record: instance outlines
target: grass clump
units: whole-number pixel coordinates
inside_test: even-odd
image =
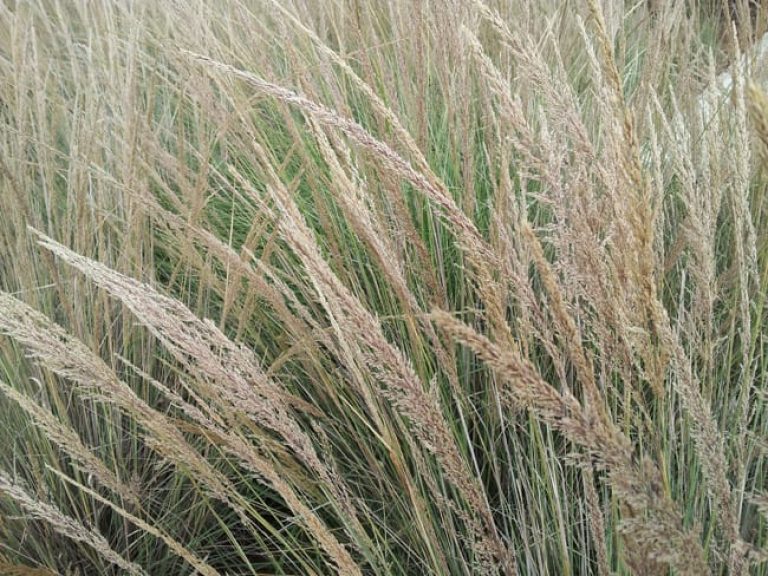
[[[42,0],[0,6],[0,458],[0,574],[639,574],[766,574],[768,411],[765,305],[768,292],[768,105],[763,11],[749,3],[452,1],[442,5],[411,1],[66,2]]]

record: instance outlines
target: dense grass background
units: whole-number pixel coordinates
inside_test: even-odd
[[[0,1],[0,574],[538,574],[767,574],[768,361],[765,303],[768,292],[768,105],[762,11],[746,2],[325,0],[125,1]]]

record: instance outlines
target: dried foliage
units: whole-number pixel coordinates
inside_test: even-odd
[[[768,573],[768,364],[765,302],[768,297],[768,41],[765,10],[756,3],[477,0],[431,3],[418,0],[311,2],[274,0],[83,2],[0,3],[0,444],[0,574],[324,574],[759,575]]]

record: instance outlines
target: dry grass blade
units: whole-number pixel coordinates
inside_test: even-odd
[[[141,567],[129,561],[112,549],[107,540],[99,533],[85,526],[76,520],[63,514],[59,509],[54,506],[34,497],[4,472],[0,471],[0,493],[12,499],[27,513],[30,518],[47,523],[54,530],[61,535],[75,541],[85,543],[94,549],[100,556],[134,576],[146,576],[147,572]]]
[[[57,573],[46,568],[37,568],[22,564],[13,564],[0,561],[0,573],[4,576],[57,576]]]
[[[261,92],[288,104],[294,105],[303,111],[311,115],[322,124],[339,130],[356,142],[373,153],[381,164],[423,193],[436,204],[470,254],[474,253],[480,261],[484,258],[490,266],[495,258],[475,226],[454,202],[444,185],[436,185],[416,170],[394,150],[388,145],[375,138],[356,122],[341,116],[336,112],[312,101],[290,90],[262,79],[253,74],[202,55],[184,51],[189,58],[243,80]]]
[[[49,471],[65,482],[73,486],[102,504],[110,508],[141,530],[153,536],[167,545],[175,554],[186,562],[200,574],[207,576],[219,576],[219,572],[180,543],[160,529],[132,514],[123,508],[103,497],[94,491],[57,470],[49,467]]]
[[[86,396],[102,402],[118,406],[125,414],[134,419],[146,430],[146,440],[156,451],[182,469],[192,470],[215,497],[233,506],[242,515],[242,508],[231,504],[231,496],[237,492],[223,476],[212,468],[185,439],[175,426],[171,424],[165,415],[149,406],[137,396],[129,386],[120,380],[109,366],[82,343],[46,317],[10,295],[0,292],[0,332],[8,335],[24,346],[31,358],[60,376],[76,382],[80,391]]]
[[[633,455],[630,442],[612,423],[601,418],[600,414],[585,408],[568,392],[559,393],[542,379],[531,364],[513,353],[504,351],[467,325],[456,320],[447,312],[435,311],[431,315],[437,324],[457,341],[469,347],[501,377],[509,383],[505,391],[508,408],[524,405],[544,422],[560,431],[577,445],[587,450],[608,474],[608,481],[618,498],[626,504],[629,516],[623,520],[624,529],[631,535],[630,545],[636,541],[648,547],[654,560],[666,563],[675,568],[679,573],[693,576],[710,573],[697,535],[682,528],[682,518],[676,506],[661,489],[658,470],[646,459],[640,466]]]
[[[21,393],[0,379],[0,392],[17,403],[31,418],[35,425],[41,429],[48,439],[57,444],[62,451],[69,455],[75,465],[83,472],[91,475],[102,485],[112,491],[115,495],[125,499],[132,505],[140,507],[140,498],[131,487],[120,481],[117,475],[106,466],[90,449],[85,446],[75,431],[71,427],[64,424],[49,411],[37,404],[27,396]],[[2,299],[0,299],[0,309],[2,309]]]
[[[259,146],[254,145],[257,156],[262,160],[271,185],[268,189],[284,216],[279,222],[284,239],[302,259],[329,315],[334,318],[340,338],[351,338],[358,343],[360,355],[370,367],[379,386],[378,390],[409,422],[411,429],[427,451],[435,456],[446,475],[446,479],[458,490],[465,502],[471,506],[472,513],[466,516],[484,572],[492,572],[496,561],[509,573],[516,572],[516,560],[514,550],[508,547],[499,536],[488,501],[477,480],[472,474],[459,448],[441,408],[439,398],[426,392],[408,359],[400,349],[389,342],[382,332],[381,324],[362,304],[337,277],[317,248],[318,244],[291,195],[268,164],[265,151]],[[241,180],[243,186],[255,193],[245,180]]]
[[[759,142],[758,149],[758,154],[762,163],[764,168],[768,166],[768,97],[762,89],[754,83],[750,83],[747,92],[747,96],[750,115],[752,119]]]
[[[149,287],[109,269],[95,261],[78,255],[38,232],[42,245],[122,301],[182,362],[208,382],[201,392],[209,399],[214,399],[230,411],[245,410],[258,425],[264,425],[279,432],[305,463],[317,473],[327,488],[333,485],[325,468],[318,458],[308,438],[288,414],[284,397],[264,375],[247,351],[228,340],[212,323],[199,320],[181,303],[158,293]],[[180,432],[161,417],[152,417],[153,410],[135,399],[127,410],[136,410],[139,421],[154,433],[153,448],[164,454],[173,453],[172,461],[194,467],[201,478],[205,478],[214,495],[230,505],[249,524],[241,498],[235,488],[189,447]],[[275,488],[323,545],[337,568],[344,574],[359,574],[359,569],[347,550],[333,535],[319,517],[303,504],[284,480],[275,474],[271,467],[263,466],[258,472]],[[126,395],[125,387],[115,384],[115,395],[120,398]],[[236,424],[237,419],[230,415],[229,424]]]
[[[212,322],[199,319],[182,303],[159,293],[147,285],[118,273],[97,262],[77,254],[36,231],[42,245],[122,301],[150,330],[177,359],[198,377],[196,381],[207,399],[215,401],[228,421],[233,425],[238,421],[237,414],[244,412],[259,425],[279,433],[302,460],[317,473],[323,475],[325,468],[318,458],[309,438],[300,428],[291,414],[290,397],[265,375],[250,351],[230,341]]]

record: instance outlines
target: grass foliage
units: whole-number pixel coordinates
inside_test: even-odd
[[[759,44],[766,14],[747,2],[526,0],[166,0],[6,0],[0,11],[0,574],[411,575],[731,575],[768,574],[768,134],[768,45]]]

